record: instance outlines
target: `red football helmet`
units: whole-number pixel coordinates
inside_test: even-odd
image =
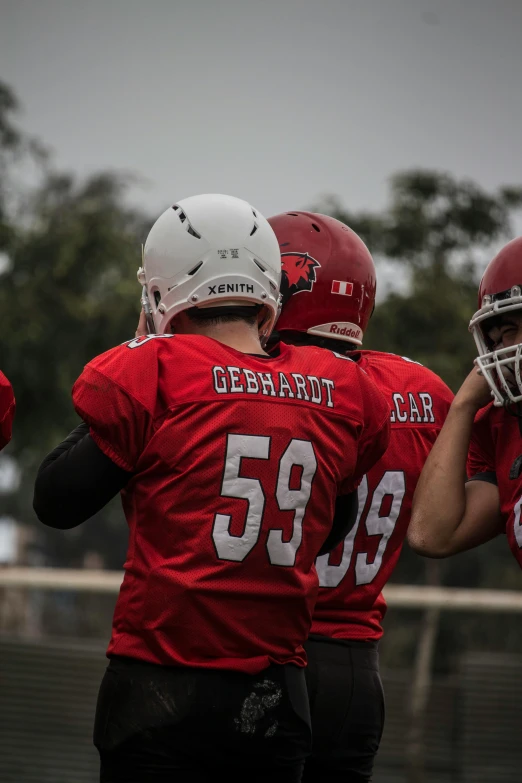
[[[488,319],[515,310],[522,310],[522,236],[508,243],[493,259],[486,268],[479,287],[478,300],[479,309],[471,319],[469,328],[473,335],[479,352],[476,362],[490,386],[495,405],[500,406],[522,401],[522,378],[521,371],[522,343],[493,351],[487,337]]]
[[[291,331],[304,332],[361,345],[363,336],[374,306],[376,290],[376,274],[372,256],[364,243],[348,226],[329,216],[302,211],[279,214],[268,220],[277,237],[280,246],[282,265],[281,292],[283,305],[276,327],[277,332]]]

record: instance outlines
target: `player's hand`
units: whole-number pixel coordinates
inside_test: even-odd
[[[140,316],[138,325],[135,336],[138,337],[145,336],[148,334],[146,318],[143,308],[140,313]]]
[[[492,399],[492,392],[487,382],[481,373],[480,375],[477,367],[474,367],[465,380],[456,395],[454,401],[454,406],[463,406],[471,409],[475,412],[489,403]]]

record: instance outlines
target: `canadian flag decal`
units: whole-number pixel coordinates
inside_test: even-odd
[[[332,282],[332,287],[331,291],[332,293],[350,296],[353,294],[353,283],[334,280]]]

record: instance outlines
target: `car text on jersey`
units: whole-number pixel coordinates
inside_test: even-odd
[[[412,423],[431,423],[435,422],[435,418],[433,410],[433,400],[431,395],[426,392],[419,392],[415,393],[409,392],[407,394],[395,393],[392,394],[392,408],[390,418],[391,423],[399,422],[403,423],[407,422]]]

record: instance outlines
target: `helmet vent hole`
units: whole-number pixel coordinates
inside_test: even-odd
[[[201,235],[197,232],[193,228],[188,220],[186,215],[177,204],[173,208],[178,215],[181,223],[184,224],[186,229],[188,233],[196,238],[201,239]]]
[[[161,295],[159,291],[157,290],[156,289],[153,293],[154,299],[156,305],[156,309],[158,307],[161,300]]]
[[[252,207],[252,212],[254,217],[257,218],[257,214],[255,210]]]
[[[258,230],[258,226],[255,222],[254,225],[254,226],[251,232],[250,231],[250,236],[253,236],[256,232]]]
[[[203,261],[200,261],[194,268],[187,273],[187,274],[191,276],[195,274],[201,267],[203,265]]]
[[[315,231],[320,232],[320,228],[314,223],[312,223],[312,226]]]
[[[266,271],[266,269],[257,259],[253,258],[254,262],[263,273],[267,272]]]
[[[187,231],[188,233],[196,238],[200,239],[201,237],[201,235],[196,232],[190,224],[190,223],[187,222]]]

